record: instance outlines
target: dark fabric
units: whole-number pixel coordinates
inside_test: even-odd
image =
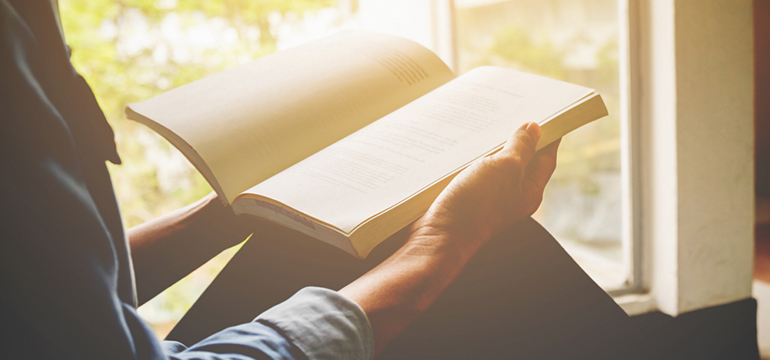
[[[50,1],[2,1],[0,10],[2,33],[0,41],[0,63],[2,127],[0,142],[0,169],[2,169],[0,231],[3,235],[0,257],[0,287],[4,291],[0,311],[9,322],[3,322],[3,349],[18,358],[53,352],[57,358],[133,358],[157,343],[141,342],[146,329],[133,310],[135,303],[132,274],[127,247],[105,160],[118,162],[112,132],[87,85],[72,67]],[[136,341],[130,335],[135,332],[141,334]],[[17,326],[25,330],[19,333],[11,330]]]
[[[756,360],[760,359],[757,343],[757,303],[755,299],[747,299],[694,311],[674,317],[658,312],[654,312],[633,317],[631,321],[639,332],[637,346],[627,351],[636,355],[638,359],[676,360],[683,359],[716,360]]]
[[[57,20],[58,12],[49,0],[0,0],[0,145],[0,290],[0,359],[165,359],[166,355],[152,330],[137,316],[135,288],[129,250],[105,161],[119,162],[112,131],[86,82],[73,68]],[[166,346],[175,359],[213,359],[222,357],[242,359],[266,358],[301,359],[305,356],[281,334],[266,324],[255,322],[250,317],[244,324],[215,334],[207,340],[188,349],[176,343]]]
[[[382,354],[383,359],[621,359],[616,355],[628,348],[627,342],[635,337],[628,317],[605,292],[588,277],[548,232],[532,219],[528,219],[487,243],[469,263],[458,279],[442,294],[436,303],[425,313]],[[248,241],[228,264],[171,333],[168,338],[192,343],[212,332],[241,322],[270,307],[304,286],[317,286],[339,289],[376,265],[401,245],[395,236],[380,244],[365,261],[359,260],[336,248],[287,229],[265,223],[258,226],[261,230]],[[264,292],[255,289],[270,289]]]

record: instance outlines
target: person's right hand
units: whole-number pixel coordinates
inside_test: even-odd
[[[359,304],[366,314],[373,331],[375,354],[379,353],[421,313],[431,306],[442,291],[455,279],[467,262],[483,243],[515,222],[531,215],[540,204],[544,187],[555,168],[558,143],[553,144],[536,154],[535,149],[541,130],[535,123],[528,123],[517,130],[500,152],[479,160],[458,174],[436,199],[426,214],[408,228],[406,243],[386,260],[338,292]]]
[[[539,126],[535,123],[528,123],[521,126],[510,138],[502,150],[494,154],[478,160],[466,169],[459,173],[441,193],[424,216],[412,226],[413,235],[428,235],[411,238],[415,240],[422,238],[422,246],[433,247],[446,245],[442,243],[431,244],[433,238],[438,238],[461,242],[471,247],[476,248],[517,221],[532,215],[541,203],[544,189],[555,169],[559,140],[536,153],[535,149],[541,134]]]

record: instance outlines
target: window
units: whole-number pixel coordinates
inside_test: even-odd
[[[491,64],[522,69],[598,89],[612,114],[567,136],[563,141],[557,170],[537,217],[596,281],[610,291],[630,314],[659,309],[672,314],[750,296],[752,203],[751,184],[751,80],[744,72],[751,67],[751,0],[697,2],[629,0],[305,0],[271,3],[223,0],[118,2],[113,0],[59,0],[67,40],[73,48],[73,62],[92,87],[115,132],[124,166],[110,168],[127,228],[188,204],[212,190],[180,153],[153,132],[123,118],[124,104],[151,97],[165,90],[296,44],[352,27],[388,32],[408,37],[433,50],[459,74],[479,65]],[[234,249],[216,258],[139,310],[163,337],[233,254]]]
[[[532,1],[512,0],[491,2],[490,1],[455,1],[458,72],[462,73],[479,65],[495,65],[515,68],[597,89],[606,103],[610,116],[588,125],[565,137],[560,147],[557,170],[547,188],[542,206],[535,216],[561,243],[565,248],[603,288],[623,288],[628,277],[624,264],[622,222],[620,111],[617,0],[591,1]]]
[[[60,1],[68,40],[75,50],[73,60],[92,85],[116,132],[125,165],[111,168],[127,227],[133,226],[184,205],[211,191],[208,185],[175,149],[148,129],[123,119],[122,110],[126,103],[148,98],[165,90],[273,52],[351,27],[389,32],[408,37],[436,51],[458,73],[486,64],[512,67],[596,88],[603,96],[612,116],[581,129],[564,140],[560,154],[560,163],[537,218],[550,229],[587,271],[606,289],[627,288],[628,273],[621,224],[621,178],[617,4],[615,0],[587,1],[482,0],[428,1],[303,1],[269,7],[245,3],[230,8],[215,0],[193,4],[171,0],[161,0],[147,4],[120,5],[110,1]],[[170,330],[236,249],[217,258],[139,310],[161,333]]]
[[[621,111],[621,53],[621,12],[618,0],[557,0],[549,1],[527,0],[469,0],[412,2],[402,1],[384,3],[372,0],[360,0],[359,13],[362,27],[408,37],[432,49],[459,74],[478,66],[489,65],[504,66],[550,77],[596,89],[602,95],[611,116],[588,125],[565,137],[560,147],[557,170],[547,188],[542,205],[535,216],[555,237],[597,283],[614,293],[624,293],[638,289],[638,258],[634,252],[633,232],[625,230],[632,228],[630,216],[624,216],[630,209],[628,175],[631,165],[622,129],[630,124]]]

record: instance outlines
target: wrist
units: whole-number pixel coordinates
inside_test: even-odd
[[[489,237],[471,222],[453,220],[452,217],[445,214],[436,214],[432,211],[430,211],[413,224],[409,238],[412,241],[427,247],[434,247],[437,251],[448,252],[458,252],[473,255],[486,241]]]
[[[403,248],[404,252],[409,255],[429,257],[433,259],[447,259],[452,262],[457,262],[463,264],[474,255],[483,242],[472,233],[465,233],[448,228],[429,225],[419,226],[413,230]]]

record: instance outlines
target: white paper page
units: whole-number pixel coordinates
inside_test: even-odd
[[[550,79],[502,68],[485,67],[474,70],[450,82],[416,101],[372,124],[247,191],[270,198],[348,233],[367,219],[411,196],[423,188],[502,144],[524,122],[543,120],[585,97],[593,90]]]
[[[412,41],[390,35],[349,31],[255,60],[247,64],[175,89],[147,101],[130,105],[131,110],[166,127],[191,146],[210,169],[228,201],[232,201],[236,195],[450,80],[455,76],[436,55]]]

